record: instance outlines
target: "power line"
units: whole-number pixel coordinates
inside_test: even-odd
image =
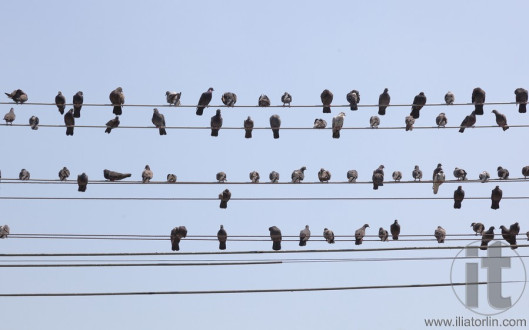
[[[74,264],[0,264],[0,268],[65,268],[88,267],[157,267],[161,266],[164,267],[171,266],[175,267],[200,266],[232,266],[255,265],[281,264],[283,261],[255,261],[253,262],[205,262],[183,263],[102,263],[98,264],[94,263]]]

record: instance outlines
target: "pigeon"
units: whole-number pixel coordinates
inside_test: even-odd
[[[142,173],[142,183],[149,183],[150,181],[153,177],[153,173],[151,170],[149,165],[146,165]]]
[[[483,224],[479,222],[475,223],[473,222],[471,225],[476,236],[479,234],[480,235],[482,235],[485,229],[485,228]]]
[[[30,178],[30,174],[26,169],[22,169],[19,174],[19,179],[22,180],[29,180]]]
[[[490,176],[489,172],[485,171],[483,171],[483,172],[479,174],[479,180],[483,183],[487,182],[490,178]]]
[[[11,93],[4,93],[6,94],[8,98],[11,98],[16,104],[25,102],[29,99],[28,98],[27,94],[20,89],[16,89],[18,90],[15,90]]]
[[[248,116],[248,118],[244,121],[245,137],[246,138],[252,138],[252,131],[254,127],[254,123],[250,116]]]
[[[473,90],[472,95],[472,103],[475,104],[475,114],[478,115],[483,115],[483,103],[485,103],[486,94],[484,90],[478,87]]]
[[[524,166],[522,169],[522,174],[524,177],[524,179],[527,179],[527,176],[529,176],[529,166]]]
[[[275,114],[270,117],[270,126],[273,132],[273,135],[274,139],[278,139],[279,137],[279,131],[281,124],[281,120],[279,116],[280,115]]]
[[[219,183],[223,183],[225,182],[227,177],[226,178],[226,173],[224,172],[218,172],[216,175],[216,179]]]
[[[509,172],[508,170],[503,168],[500,165],[497,169],[497,173],[500,180],[505,180],[509,178]]]
[[[437,168],[434,170],[433,177],[433,191],[436,195],[440,186],[445,180],[445,175],[442,169],[441,164],[438,164]]]
[[[256,171],[252,171],[251,173],[250,171],[249,177],[252,183],[259,183],[260,177],[259,173]]]
[[[4,239],[7,238],[10,233],[10,227],[6,224],[7,225],[0,226],[0,239]]]
[[[64,118],[64,122],[66,126],[66,135],[69,136],[73,136],[74,134],[75,119],[73,115],[74,111],[73,107],[72,109],[65,113]]]
[[[345,114],[344,112],[340,112],[337,116],[333,117],[332,124],[332,137],[337,139],[340,138],[340,130],[342,129],[344,121]]]
[[[74,117],[76,118],[80,118],[81,116],[81,110],[83,103],[84,100],[83,93],[82,91],[78,91],[73,97],[73,101]]]
[[[78,175],[77,179],[78,187],[78,191],[81,192],[85,192],[87,187],[88,180],[88,176],[83,172],[82,174]]]
[[[508,229],[504,226],[502,224],[500,227],[502,235],[502,236],[506,242],[510,244],[511,249],[517,249],[516,236],[515,234],[514,234]]]
[[[459,187],[454,191],[453,199],[454,197],[454,208],[456,209],[460,209],[462,204],[462,202],[465,196],[465,193],[461,186],[457,186]]]
[[[442,164],[438,163],[437,167],[434,169],[433,174],[433,179],[431,180],[435,179],[435,178],[438,173],[443,171],[442,166]]]
[[[388,241],[388,231],[381,227],[379,229],[379,237],[382,242]]]
[[[346,98],[350,105],[350,110],[358,110],[358,104],[360,101],[360,96],[358,91],[357,90],[353,90],[347,94],[346,97]]]
[[[400,171],[394,171],[392,175],[393,180],[396,182],[400,182],[400,181],[402,178],[402,172]]]
[[[64,181],[70,176],[70,172],[67,167],[63,167],[59,172],[58,174],[60,181]]]
[[[167,177],[167,182],[171,183],[175,183],[177,180],[177,176],[174,174],[168,174]]]
[[[318,178],[321,183],[330,181],[331,177],[331,173],[329,171],[322,168],[321,168],[319,172],[318,173]]]
[[[180,106],[180,104],[181,92],[177,93],[178,92],[166,91],[166,100],[169,105]]]
[[[390,229],[390,231],[392,235],[392,239],[394,240],[398,240],[400,233],[401,228],[399,222],[398,224],[398,220],[395,220],[393,224],[391,224]]]
[[[226,249],[227,233],[223,226],[224,225],[220,225],[220,228],[217,234],[217,236],[219,243],[219,248],[220,250],[224,250]]]
[[[279,173],[275,171],[271,171],[269,175],[269,180],[270,178],[271,183],[277,183],[279,179]]]
[[[527,238],[528,242],[529,240],[529,230],[526,234]]]
[[[282,237],[281,232],[279,228],[275,226],[271,226],[273,227],[269,227],[270,235],[271,239],[273,242],[273,244],[272,249],[276,251],[281,250],[281,243]]]
[[[505,132],[508,128],[509,130],[509,126],[507,124],[507,120],[505,115],[500,113],[496,110],[493,110],[492,113],[494,113],[496,117],[496,122],[500,128],[501,127]]]
[[[363,241],[363,239],[365,235],[365,231],[369,226],[368,224],[364,224],[363,226],[355,231],[355,245],[361,245]]]
[[[526,113],[526,107],[528,100],[528,92],[526,89],[522,88],[517,88],[514,92],[516,96],[516,103],[519,104],[519,113]]]
[[[223,123],[223,119],[221,115],[221,110],[219,109],[217,109],[215,115],[211,117],[210,125],[211,129],[211,136],[216,137],[218,136],[218,133]]]
[[[304,229],[300,231],[300,236],[299,234],[300,239],[299,246],[306,246],[308,240],[310,239],[311,233],[308,225],[306,225]]]
[[[125,178],[131,177],[131,174],[129,173],[122,173],[105,169],[104,172],[104,178],[110,181],[117,181],[121,180]]]
[[[509,229],[512,234],[517,235],[518,235],[520,231],[520,227],[518,222],[515,222],[515,223],[511,225]]]
[[[32,130],[38,130],[39,118],[35,116],[31,116],[29,120],[29,125],[30,125]]]
[[[155,126],[155,127],[159,128],[159,135],[167,135],[165,127],[165,118],[163,114],[161,114],[157,108],[154,108],[153,111],[152,122]]]
[[[117,128],[118,127],[120,123],[119,116],[115,116],[115,118],[110,120],[106,123],[106,128],[105,133],[106,133],[110,134],[113,128]]]
[[[494,239],[494,231],[495,227],[493,226],[491,226],[488,230],[482,233],[482,238],[480,248],[482,250],[487,250],[488,246],[488,243]]]
[[[498,187],[500,186],[496,186],[492,191],[491,196],[491,201],[492,201],[491,205],[491,209],[495,209],[496,210],[500,208],[499,204],[502,198],[502,190]]]
[[[227,189],[226,189],[220,194],[219,195],[219,199],[221,200],[220,204],[220,208],[222,209],[226,209],[228,201],[231,199],[231,192]]]
[[[455,103],[455,98],[454,94],[450,91],[448,91],[445,95],[445,97],[444,98],[447,105],[453,105],[454,101]]]
[[[444,243],[446,236],[446,230],[440,226],[438,226],[434,233],[435,238],[436,238],[438,243]]]
[[[221,99],[224,105],[228,106],[229,107],[233,107],[237,101],[237,97],[235,93],[227,92],[222,95]]]
[[[267,95],[261,94],[261,95],[258,100],[258,106],[262,107],[266,107],[270,106],[271,103],[270,100]]]
[[[61,115],[63,115],[64,114],[66,99],[64,95],[63,95],[61,91],[58,91],[58,93],[56,97],[55,98],[55,103]]]
[[[203,110],[208,106],[212,99],[212,93],[214,90],[211,86],[206,92],[202,93],[199,99],[196,112],[196,115],[200,116],[203,114]]]
[[[283,102],[283,106],[285,106],[287,103],[290,108],[290,104],[292,101],[292,96],[288,93],[286,92],[282,95],[281,100]]]
[[[14,112],[14,108],[11,108],[9,112],[5,114],[4,119],[6,122],[6,126],[8,123],[12,125],[13,121],[15,120],[16,116]]]
[[[371,116],[370,119],[370,127],[373,128],[378,128],[378,127],[380,124],[380,118],[377,116]]]
[[[122,115],[122,105],[124,104],[125,100],[125,99],[122,88],[118,87],[110,93],[109,98],[113,106],[113,113],[116,115]]]
[[[411,131],[413,130],[413,126],[415,122],[415,119],[411,116],[406,116],[405,119],[405,125],[406,123],[405,130],[407,131]]]
[[[292,182],[293,183],[302,183],[300,182],[304,180],[304,172],[306,169],[305,165],[298,170],[294,170],[291,176]]]
[[[438,127],[442,127],[444,128],[447,124],[447,118],[445,114],[446,113],[440,113],[436,118],[436,123]]]
[[[453,172],[454,177],[459,181],[463,181],[466,180],[467,172],[463,169],[459,169],[461,168],[456,167]]]
[[[349,183],[355,183],[358,177],[358,173],[357,171],[353,169],[354,170],[349,170],[347,173],[347,178]]]
[[[384,174],[384,170],[383,172],[384,166],[385,165],[380,165],[378,168],[373,171],[372,179],[373,183],[373,189],[377,191],[379,186],[383,186]]]
[[[326,241],[330,244],[335,244],[334,235],[333,231],[328,229],[329,228],[324,228],[323,236]]]
[[[323,113],[331,113],[331,108],[330,106],[333,100],[333,93],[331,92],[327,89],[325,89],[321,94],[320,96],[322,104],[323,104]]]
[[[326,128],[327,124],[327,122],[323,119],[319,118],[321,119],[315,119],[313,128],[320,129]]]
[[[412,109],[410,114],[414,119],[418,119],[420,116],[420,111],[426,103],[427,99],[424,93],[425,92],[421,92],[417,95],[416,95],[413,101]]]
[[[390,96],[388,92],[388,88],[385,88],[383,93],[379,95],[379,104],[378,102],[379,107],[378,114],[381,115],[385,115],[386,111],[386,108],[389,106],[390,102]]]
[[[418,165],[415,165],[414,170],[412,172],[412,176],[414,179],[414,181],[419,180],[420,182],[423,176],[422,170],[420,170]]]
[[[465,117],[460,126],[459,132],[462,133],[465,131],[465,128],[473,127],[475,125],[476,121],[476,113],[475,111],[471,111],[473,112],[469,115]]]
[[[182,238],[185,238],[187,235],[187,230],[185,226],[180,226],[173,228],[171,231],[171,236],[170,234],[171,241],[172,251],[179,251],[180,249],[179,244]]]

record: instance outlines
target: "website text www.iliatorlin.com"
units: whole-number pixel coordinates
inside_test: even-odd
[[[527,319],[500,319],[489,317],[477,318],[471,317],[469,318],[465,317],[460,316],[453,318],[440,318],[424,319],[426,327],[527,327]]]

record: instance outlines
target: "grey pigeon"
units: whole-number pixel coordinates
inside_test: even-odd
[[[219,131],[223,124],[223,119],[221,115],[221,110],[219,109],[217,109],[215,115],[211,117],[210,125],[211,129],[211,136],[216,137],[218,136]]]
[[[22,180],[29,180],[30,178],[30,174],[26,169],[22,169],[19,174],[19,179]]]
[[[55,103],[61,115],[63,115],[64,114],[66,99],[64,95],[63,95],[61,91],[58,91],[58,93],[55,98]]]
[[[244,121],[245,137],[246,138],[252,138],[252,131],[254,127],[254,123],[250,116],[248,116],[248,118]]]
[[[313,128],[320,129],[326,128],[327,124],[327,122],[323,119],[319,118],[314,120],[314,124]]]
[[[511,249],[517,249],[516,236],[515,234],[514,234],[508,229],[503,225],[500,226],[502,236],[506,242],[510,244]]]
[[[349,183],[355,183],[358,177],[358,173],[357,171],[353,169],[354,170],[349,170],[347,173],[347,178]]]
[[[475,223],[474,221],[471,225],[476,236],[478,235],[482,235],[485,229],[484,225],[480,222]]]
[[[229,107],[233,107],[237,101],[237,97],[235,93],[227,92],[222,95],[221,100],[223,103],[225,105]]]
[[[342,129],[344,121],[345,114],[344,112],[340,112],[337,116],[333,117],[332,124],[332,137],[337,139],[340,138],[340,130]]]
[[[159,128],[159,135],[167,135],[165,127],[166,126],[165,122],[165,118],[163,114],[161,114],[157,108],[154,108],[153,111],[152,122],[155,126],[155,127]]]
[[[151,170],[149,164],[148,166],[147,164],[142,172],[142,183],[149,183],[150,181],[153,177],[153,173]]]
[[[321,183],[330,181],[331,177],[331,173],[323,168],[322,167],[318,173],[318,178]]]
[[[389,237],[388,231],[381,227],[379,229],[379,237],[382,242],[388,241],[388,237]]]
[[[181,92],[166,91],[166,100],[169,105],[180,106],[180,104]]]
[[[110,134],[113,128],[117,128],[119,126],[120,122],[120,121],[118,116],[115,116],[115,118],[110,120],[106,123],[106,128],[105,133],[106,133]]]
[[[459,132],[462,133],[465,131],[465,128],[473,127],[475,125],[476,121],[476,112],[474,111],[472,111],[471,115],[466,116],[464,120],[462,122],[460,126]]]
[[[224,225],[220,225],[220,228],[217,234],[217,236],[219,243],[219,249],[221,250],[225,250],[226,248],[227,237],[227,233],[223,226]]]
[[[350,110],[358,110],[358,104],[360,101],[360,96],[358,91],[357,90],[353,90],[347,94],[346,97],[346,98],[350,105]]]
[[[270,172],[269,177],[270,181],[273,183],[277,183],[279,179],[279,173],[275,171],[271,171],[273,172]]]
[[[84,100],[83,92],[82,91],[78,91],[73,97],[73,101],[74,117],[76,118],[80,118],[81,116],[81,110]]]
[[[177,180],[177,176],[174,174],[168,174],[167,177],[167,182],[171,183],[175,183]]]
[[[281,120],[279,116],[280,115],[275,114],[270,117],[270,126],[273,132],[273,135],[274,139],[278,139],[279,137],[279,131],[281,124]]]
[[[70,172],[67,167],[63,167],[59,172],[58,174],[60,181],[64,181],[70,176]]]
[[[402,172],[400,171],[394,171],[392,175],[393,180],[396,182],[400,182],[402,178]]]
[[[434,169],[433,176],[433,191],[436,195],[440,186],[445,180],[445,175],[442,169],[442,165],[440,164],[438,164],[436,169]]]
[[[385,165],[380,165],[378,168],[373,171],[372,179],[373,183],[373,189],[377,191],[379,186],[383,186],[384,174],[384,170],[383,172],[384,166]]]
[[[386,110],[390,103],[390,96],[388,92],[388,88],[385,88],[383,93],[379,95],[379,104],[378,102],[379,107],[378,114],[380,115],[384,115],[386,114]]]
[[[27,101],[28,99],[28,98],[27,94],[20,89],[16,89],[18,90],[15,90],[11,93],[4,93],[6,94],[8,98],[10,98],[16,103],[23,103]]]
[[[66,126],[66,135],[69,136],[73,136],[74,134],[75,119],[73,115],[74,110],[72,109],[65,113],[64,118],[64,122]]]
[[[320,96],[322,104],[323,104],[323,113],[331,113],[331,108],[330,106],[333,100],[333,93],[331,92],[327,89],[325,89],[321,94]]]
[[[180,226],[173,228],[171,231],[171,235],[170,235],[172,251],[179,251],[180,249],[179,244],[182,238],[185,238],[187,235],[187,230],[185,226]]]
[[[226,173],[224,172],[218,172],[216,175],[216,180],[220,183],[224,183],[227,179]]]
[[[465,196],[465,193],[461,186],[457,186],[459,187],[454,191],[453,199],[454,197],[454,208],[456,209],[460,209]]]
[[[508,170],[503,168],[500,165],[497,169],[497,173],[500,180],[505,180],[509,178],[509,172]]]
[[[368,224],[364,224],[363,226],[355,231],[355,245],[361,245],[363,241],[363,239],[365,235],[365,231],[369,226]]]
[[[478,115],[483,115],[484,112],[483,103],[485,103],[486,94],[484,90],[478,87],[473,90],[472,95],[472,103],[475,104],[475,114]]]
[[[300,236],[299,234],[300,239],[299,246],[306,246],[308,240],[310,239],[311,233],[308,225],[306,225],[304,229],[300,231]]]
[[[122,88],[121,87],[117,87],[116,89],[112,91],[109,95],[110,102],[112,103],[113,107],[113,113],[116,115],[122,115],[122,105],[124,104],[125,100],[125,99]]]
[[[378,128],[378,127],[380,124],[380,119],[379,117],[375,115],[376,116],[371,116],[370,119],[370,127],[373,128]]]
[[[407,131],[411,131],[413,130],[413,126],[415,122],[415,119],[411,116],[406,116],[405,119],[405,130]]]
[[[7,225],[0,226],[0,239],[4,239],[7,238],[10,233],[10,227],[6,224]]]
[[[454,177],[459,181],[463,181],[466,180],[467,172],[463,169],[459,169],[461,168],[456,167],[453,172]]]
[[[440,226],[439,225],[435,231],[434,230],[434,235],[437,240],[438,243],[444,243],[446,236],[446,230]]]
[[[390,230],[392,237],[393,240],[398,240],[400,234],[401,228],[399,222],[398,224],[398,220],[394,220],[394,223],[390,225]]]
[[[31,116],[29,120],[29,124],[32,130],[38,130],[39,118],[35,116]]]
[[[291,176],[292,182],[293,183],[302,183],[300,182],[304,180],[304,172],[306,169],[305,165],[298,170],[294,170]]]
[[[270,100],[267,95],[262,94],[259,98],[258,101],[258,106],[262,107],[266,107],[270,106],[271,103]]]
[[[275,226],[271,226],[273,227],[269,227],[270,235],[271,239],[273,242],[273,244],[272,249],[276,251],[281,250],[281,245],[282,237],[281,232],[279,228]]]
[[[78,187],[78,191],[81,192],[85,192],[87,187],[88,180],[88,176],[83,172],[82,174],[78,175],[77,179]]]
[[[249,177],[252,183],[259,183],[260,177],[259,173],[256,171],[252,171],[251,173],[250,171]]]
[[[490,178],[490,176],[489,172],[485,171],[483,171],[483,172],[479,174],[479,180],[483,183],[487,182]]]
[[[482,233],[482,239],[480,247],[481,250],[487,250],[488,246],[488,243],[494,239],[494,231],[495,227],[493,226],[491,226],[488,230]]]
[[[9,112],[5,114],[4,119],[6,122],[6,126],[8,123],[12,125],[13,121],[15,120],[16,116],[14,112],[14,108],[11,108]]]
[[[516,222],[510,226],[509,230],[510,230],[512,234],[517,235],[518,235],[520,231],[520,227],[518,222]]]
[[[528,90],[527,90],[523,88],[517,88],[514,92],[516,96],[515,97],[516,103],[519,104],[519,113],[526,113],[526,108],[528,100]]]
[[[444,128],[447,124],[447,118],[445,114],[446,113],[440,113],[436,118],[436,123],[438,127],[442,127]]]
[[[491,209],[495,209],[496,210],[500,208],[500,206],[499,204],[502,198],[502,190],[498,187],[500,186],[496,186],[492,191],[491,196]]]
[[[204,109],[208,106],[212,99],[212,93],[214,90],[211,86],[206,92],[202,93],[199,99],[196,111],[196,115],[202,116]]]
[[[501,127],[505,132],[508,128],[509,130],[509,126],[507,124],[507,120],[505,115],[501,113],[500,114],[497,110],[493,110],[492,113],[494,113],[496,118],[496,122],[500,128]]]
[[[442,166],[442,164],[440,163],[438,163],[437,167],[434,169],[433,174],[432,180],[435,179],[435,178],[438,173],[443,171]]]
[[[445,95],[445,97],[444,98],[447,105],[451,105],[455,102],[455,98],[454,94],[450,91],[448,91]]]
[[[334,244],[335,242],[334,234],[333,231],[328,229],[329,228],[324,228],[323,236],[326,241],[330,244]]]
[[[227,189],[226,189],[220,194],[219,195],[219,199],[221,200],[220,204],[220,208],[222,209],[226,209],[228,201],[231,199],[231,192]]]
[[[415,165],[414,170],[412,172],[412,176],[414,179],[414,181],[419,180],[419,182],[422,178],[423,176],[422,169],[421,171],[418,165]]]
[[[104,178],[110,181],[117,181],[121,180],[125,178],[131,177],[131,174],[129,173],[122,173],[105,169],[104,172]]]
[[[527,176],[529,176],[529,166],[524,166],[522,169],[522,174],[524,177],[524,179],[527,179]]]
[[[288,93],[286,92],[282,95],[281,100],[284,107],[287,103],[290,108],[290,105],[292,101],[292,96]]]
[[[426,103],[427,99],[424,93],[425,92],[420,92],[419,94],[414,97],[412,108],[410,115],[411,116],[415,119],[418,119],[420,116],[420,111]]]

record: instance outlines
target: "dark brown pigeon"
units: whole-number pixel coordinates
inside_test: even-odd
[[[170,235],[172,250],[175,251],[179,251],[179,244],[182,238],[185,238],[187,235],[187,230],[185,226],[180,226],[176,227],[171,230],[171,235]]]
[[[491,199],[492,203],[491,204],[491,208],[496,210],[500,208],[500,206],[499,204],[502,198],[502,190],[498,187],[500,186],[496,186],[492,191],[491,195]]]
[[[217,234],[217,236],[219,243],[219,249],[221,250],[225,250],[226,248],[227,237],[227,233],[223,226],[224,225],[220,225],[220,228]]]
[[[323,236],[326,241],[330,244],[334,244],[335,243],[335,239],[333,231],[328,229],[329,228],[324,228]]]
[[[113,128],[117,128],[118,127],[120,123],[119,116],[117,116],[113,119],[109,120],[106,124],[106,128],[105,133],[106,133],[110,134]]]
[[[273,132],[273,135],[274,139],[278,139],[279,137],[279,131],[281,124],[281,120],[279,116],[280,115],[275,114],[271,116],[269,120],[270,122],[270,126]]]
[[[523,175],[526,180],[529,175],[529,166],[524,166],[522,169],[522,175]]]
[[[373,171],[372,179],[373,183],[373,189],[377,191],[379,186],[383,186],[384,177],[384,173],[383,168],[384,170],[384,165],[380,165],[378,168]]]
[[[507,241],[510,245],[511,249],[513,249],[513,250],[518,248],[517,246],[516,239],[516,235],[514,234],[508,229],[505,226],[501,225],[500,228],[502,232],[502,236],[506,242]]]
[[[196,113],[196,115],[202,116],[201,115],[203,114],[203,110],[208,106],[212,99],[212,93],[214,90],[211,86],[206,92],[202,93],[198,102]]]
[[[308,225],[306,225],[304,229],[300,231],[300,233],[299,238],[300,236],[299,246],[306,246],[308,240],[310,239],[311,233]]]
[[[81,116],[81,110],[84,100],[83,92],[82,91],[78,91],[73,97],[73,101],[74,117],[76,118],[80,118]]]
[[[222,95],[221,100],[223,103],[225,105],[229,107],[233,107],[237,101],[237,97],[235,93],[227,92]]]
[[[270,100],[267,95],[262,94],[259,98],[258,101],[258,106],[263,107],[267,107],[271,105],[271,104]]]
[[[221,200],[220,204],[220,208],[222,209],[226,209],[228,201],[231,199],[231,192],[227,189],[226,189],[220,194],[219,195],[219,199]]]
[[[491,226],[488,230],[482,233],[482,239],[480,249],[483,250],[487,250],[488,246],[488,243],[494,239],[494,231],[495,227],[493,226]]]
[[[434,235],[439,243],[444,243],[446,236],[446,230],[440,226],[439,225],[435,231],[434,230]]]
[[[452,105],[455,101],[455,97],[453,93],[450,91],[448,91],[445,95],[444,100],[445,98],[445,103],[448,105]]]
[[[167,135],[165,127],[166,127],[165,120],[165,118],[163,114],[161,114],[157,108],[154,108],[153,111],[152,122],[158,129],[159,127],[159,135]]]
[[[410,115],[411,116],[415,119],[418,119],[420,116],[420,111],[426,103],[427,99],[424,93],[425,92],[420,92],[419,94],[414,97],[412,108]]]
[[[465,193],[461,186],[457,186],[459,187],[454,191],[453,199],[454,197],[454,208],[456,209],[460,209],[465,196]]]
[[[215,115],[211,117],[210,125],[211,129],[211,136],[216,137],[218,136],[219,131],[223,124],[223,119],[221,115],[221,110],[219,109],[217,109]]]
[[[280,176],[278,172],[274,171],[273,171],[269,173],[269,178],[272,184],[273,183],[277,183],[279,180]]]
[[[74,111],[73,107],[72,109],[65,113],[64,118],[64,122],[66,126],[66,135],[69,136],[73,136],[74,134],[75,119],[73,115]]]
[[[505,180],[509,178],[509,172],[508,170],[503,168],[500,165],[497,169],[497,173],[500,180]]]
[[[363,241],[363,239],[365,235],[366,228],[370,227],[369,226],[369,224],[364,224],[363,226],[355,231],[355,245],[361,245]]]
[[[476,234],[477,237],[478,233],[480,235],[482,235],[485,229],[484,225],[483,224],[479,222],[475,223],[473,222],[471,225],[471,226]]]
[[[109,98],[113,106],[113,113],[116,115],[122,115],[122,105],[124,104],[125,100],[125,99],[122,88],[118,87],[110,93]]]
[[[59,172],[58,174],[60,181],[64,181],[70,176],[70,172],[67,167],[63,167]]]
[[[500,128],[501,127],[505,132],[508,128],[509,130],[509,126],[507,124],[507,120],[505,115],[501,113],[500,114],[497,110],[493,110],[492,113],[494,113],[496,118],[496,122]]]
[[[250,116],[248,116],[248,118],[244,121],[245,137],[246,138],[252,138],[252,132],[254,127],[254,123]]]
[[[473,127],[475,125],[476,121],[476,113],[475,111],[471,111],[473,112],[469,115],[465,117],[460,126],[459,132],[462,133],[465,131],[465,128]]]
[[[385,88],[383,93],[379,95],[379,104],[378,102],[379,107],[378,114],[381,115],[385,115],[387,107],[389,106],[390,102],[390,96],[388,93],[388,88]]]
[[[288,104],[289,108],[292,101],[292,96],[288,93],[286,92],[282,95],[281,100],[283,102],[283,106],[284,106]]]
[[[104,172],[104,178],[110,181],[117,181],[121,180],[125,178],[131,177],[131,174],[129,173],[122,173],[105,169]]]
[[[388,231],[381,227],[379,229],[379,237],[382,242],[388,241],[388,237],[389,237]]]
[[[478,87],[473,90],[472,97],[472,103],[475,104],[475,114],[478,115],[483,115],[484,111],[483,107],[483,103],[485,103],[486,94],[484,90]]]
[[[82,174],[78,175],[77,179],[78,187],[78,191],[81,192],[85,192],[87,187],[88,180],[88,176],[83,172]]]
[[[526,113],[526,108],[528,100],[528,92],[526,89],[522,88],[517,88],[514,92],[516,96],[516,103],[519,104],[519,113]]]
[[[275,226],[271,226],[273,227],[269,227],[270,235],[272,242],[273,240],[273,245],[272,249],[276,251],[281,250],[281,245],[282,237],[281,232],[279,228]]]
[[[64,114],[66,99],[64,95],[63,95],[61,91],[60,90],[55,98],[55,103],[61,115],[63,115]]]
[[[360,101],[360,96],[358,91],[357,90],[353,90],[347,94],[346,97],[346,98],[350,105],[350,110],[358,110],[358,104]]]
[[[331,107],[330,107],[333,100],[333,93],[327,89],[326,89],[320,94],[322,105],[323,103],[323,113],[331,113]]]

